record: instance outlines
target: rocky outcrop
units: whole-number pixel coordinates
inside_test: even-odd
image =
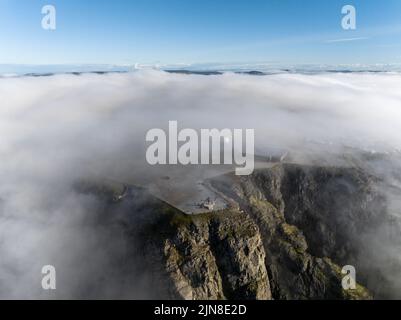
[[[174,237],[165,240],[164,247],[167,269],[173,279],[181,297],[187,299],[270,299],[271,295],[265,263],[265,254],[259,230],[256,224],[243,213],[232,211],[222,212],[218,215],[205,215],[190,217],[184,217],[181,213],[177,213],[173,220],[173,225],[175,229]]]
[[[344,290],[341,284],[342,276],[341,271],[342,265],[354,265],[359,271],[360,255],[364,251],[361,241],[361,234],[367,234],[386,220],[386,203],[384,197],[376,191],[374,178],[357,169],[287,165],[280,164],[272,168],[259,170],[249,177],[223,176],[208,183],[228,199],[233,206],[227,210],[197,215],[187,215],[148,194],[145,190],[130,186],[124,198],[116,203],[116,190],[112,188],[87,186],[80,191],[100,194],[106,203],[102,210],[117,217],[135,244],[132,254],[139,255],[156,298],[188,299],[370,299],[374,295],[359,283],[355,290]],[[369,283],[369,270],[361,268],[363,272],[360,278],[363,284]]]

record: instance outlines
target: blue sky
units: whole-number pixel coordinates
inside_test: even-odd
[[[271,62],[285,64],[325,63],[329,64],[378,63],[401,63],[401,0],[360,0],[356,1],[328,0],[134,0],[46,0],[0,0],[0,64],[125,64],[144,63]],[[53,4],[57,10],[57,30],[47,32],[41,28],[41,7],[47,4]],[[341,29],[341,7],[347,4],[355,5],[357,12],[357,29],[353,31]],[[359,39],[351,41],[330,41],[342,39]]]

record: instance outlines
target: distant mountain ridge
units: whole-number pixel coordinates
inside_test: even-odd
[[[264,75],[293,73],[308,74],[331,73],[378,73],[401,72],[401,64],[354,65],[290,65],[268,64],[196,64],[180,66],[181,65],[163,65],[155,64],[141,65],[137,64],[133,65],[55,65],[5,65],[0,64],[0,77],[31,76],[50,76],[56,74],[70,74],[77,75],[89,73],[102,74],[123,72],[124,73],[142,70],[156,70],[165,71],[171,73],[209,75],[219,75],[228,72],[253,75]]]

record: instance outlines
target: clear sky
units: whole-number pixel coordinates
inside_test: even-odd
[[[347,64],[352,63],[401,63],[401,0],[215,0],[45,0],[0,0],[0,64],[121,64],[148,63],[273,62],[285,64],[312,63]],[[42,5],[53,4],[57,11],[57,30],[47,32],[41,28]],[[341,8],[347,4],[355,5],[357,14],[357,30],[343,30],[341,26]]]

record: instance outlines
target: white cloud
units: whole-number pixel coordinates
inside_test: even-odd
[[[338,39],[326,40],[325,43],[333,43],[344,42],[348,42],[364,40],[368,40],[370,38],[366,37],[357,37],[353,38],[344,38]]]

